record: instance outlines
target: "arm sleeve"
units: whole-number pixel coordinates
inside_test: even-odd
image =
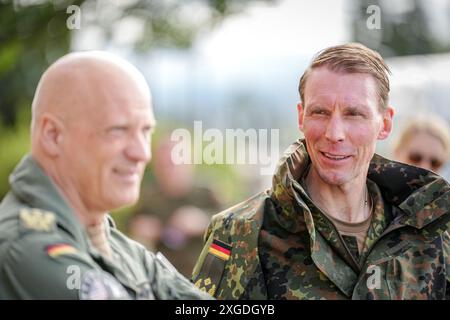
[[[165,300],[207,300],[214,299],[208,294],[198,289],[186,278],[177,271],[165,258],[161,258],[148,251],[145,251],[145,261],[151,282],[152,289],[156,299]]]
[[[446,300],[450,300],[450,240],[449,231],[447,230],[443,235],[443,245],[445,261],[446,282]]]
[[[74,246],[63,240],[54,234],[44,235],[40,233],[32,233],[24,236],[10,244],[4,256],[4,260],[1,264],[0,277],[0,293],[7,299],[78,299],[82,275],[87,271],[94,268],[80,251],[76,250]],[[48,252],[49,246],[56,245],[66,245],[66,253],[51,257]]]

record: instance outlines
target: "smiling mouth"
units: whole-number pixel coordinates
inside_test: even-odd
[[[321,152],[322,155],[327,158],[331,160],[333,160],[338,161],[347,159],[351,157],[352,156],[340,155],[336,155],[324,152]]]
[[[122,170],[114,169],[114,172],[121,175],[131,175],[138,174],[138,171],[136,170]]]
[[[130,181],[136,181],[140,178],[139,176],[139,172],[136,170],[124,170],[114,169],[114,173],[119,177],[122,179],[124,179]]]

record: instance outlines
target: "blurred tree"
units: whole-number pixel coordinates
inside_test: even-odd
[[[67,16],[65,8],[47,3],[32,5],[30,1],[0,1],[0,112],[2,124],[9,125],[14,125],[20,108],[29,104],[39,77],[48,62],[63,54],[69,50],[70,43],[69,30],[64,26]],[[78,4],[82,1],[72,1]]]
[[[142,26],[142,31],[139,35],[130,34],[126,36],[137,40],[130,44],[138,51],[146,51],[156,47],[173,47],[186,48],[191,44],[196,35],[215,26],[228,16],[241,11],[250,3],[256,1],[272,2],[273,0],[123,0],[109,0],[0,0],[0,124],[11,126],[16,125],[18,112],[22,109],[28,109],[39,77],[48,65],[70,50],[71,40],[73,33],[67,26],[66,22],[73,13],[65,11],[71,4],[81,7],[81,30],[94,26],[108,39],[112,39],[123,21],[137,23]]]
[[[384,57],[420,54],[426,54],[450,51],[449,42],[440,40],[432,30],[431,24],[436,22],[431,19],[432,13],[427,5],[427,1],[419,0],[385,1],[383,0],[351,0],[353,15],[353,21],[352,25],[354,41],[362,43],[373,49],[379,51]],[[377,14],[376,9],[378,8],[381,20],[379,24],[380,28],[375,28],[370,26],[373,18]],[[442,15],[446,20],[450,19],[450,15]],[[372,10],[368,6],[378,6]],[[443,9],[448,8],[446,4]]]

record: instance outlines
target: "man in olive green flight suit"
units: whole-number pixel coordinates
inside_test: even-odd
[[[377,140],[386,139],[392,130],[393,109],[388,105],[389,81],[388,68],[379,54],[359,44],[346,44],[325,49],[317,56],[301,78],[299,88],[301,101],[298,105],[298,124],[305,137],[290,146],[280,161],[274,177],[271,189],[215,216],[206,234],[206,243],[193,273],[193,281],[200,288],[220,299],[445,299],[450,291],[450,244],[448,231],[450,226],[450,186],[443,178],[430,171],[389,160],[374,154]]]
[[[58,60],[45,72],[40,81],[32,104],[31,154],[24,157],[10,177],[11,190],[0,204],[0,299],[207,299],[211,297],[196,288],[162,257],[146,251],[143,246],[129,239],[116,229],[107,211],[137,202],[145,166],[150,160],[150,135],[155,122],[151,105],[151,97],[145,79],[131,64],[110,54],[99,52],[72,53]]]

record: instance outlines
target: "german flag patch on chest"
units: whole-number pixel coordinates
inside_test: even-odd
[[[210,253],[215,256],[226,261],[229,260],[231,253],[231,246],[223,242],[216,239],[214,239],[209,248],[209,253]]]

